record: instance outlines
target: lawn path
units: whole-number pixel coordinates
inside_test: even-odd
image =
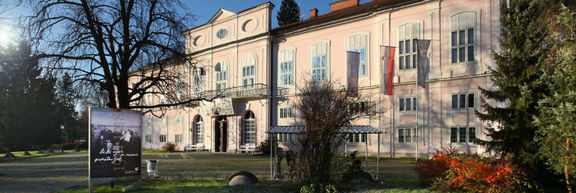
[[[0,162],[0,192],[50,192],[59,191],[76,186],[87,186],[88,176],[87,157],[87,153],[85,152],[67,152],[63,154],[36,158]]]

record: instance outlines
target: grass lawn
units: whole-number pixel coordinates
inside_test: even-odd
[[[290,182],[278,182],[270,180],[270,160],[268,156],[245,154],[229,154],[197,152],[188,152],[166,153],[155,151],[144,151],[142,159],[143,188],[137,192],[298,192],[300,187]],[[413,169],[414,165],[414,160],[398,159],[381,159],[380,165],[379,180],[374,185],[358,187],[345,187],[348,191],[357,192],[427,192],[426,188],[418,187],[417,176]],[[228,176],[239,170],[246,170],[256,175],[260,181],[257,185],[242,187],[226,187]],[[159,178],[146,177],[146,160],[159,160],[158,165]],[[122,187],[129,184],[116,183],[113,189],[109,183],[96,186],[95,192],[121,192]],[[376,160],[370,159],[365,167],[367,172],[376,175]],[[88,192],[87,188],[67,190],[61,192]],[[283,160],[283,171],[287,168]]]
[[[25,155],[25,152],[23,151],[18,151],[14,152],[10,152],[16,157],[14,158],[7,158],[3,157],[7,154],[1,154],[0,161],[5,160],[10,160],[22,158],[27,158],[38,157],[50,155],[55,154],[53,153],[47,153],[49,152],[42,153],[38,153],[38,151],[30,151],[28,152],[32,155]]]

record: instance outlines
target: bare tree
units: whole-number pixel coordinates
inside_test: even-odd
[[[355,120],[362,117],[372,116],[377,113],[376,102],[361,103],[365,102],[362,96],[352,98],[347,96],[346,91],[343,86],[336,85],[331,81],[307,81],[301,89],[298,101],[296,104],[300,119],[305,129],[298,139],[300,145],[295,155],[295,159],[292,166],[292,176],[297,183],[329,183],[331,180],[331,169],[333,156],[337,150],[346,141],[346,136],[339,132],[342,126],[350,125]]]
[[[174,68],[195,68],[194,62],[185,55],[183,37],[180,33],[187,28],[186,23],[194,17],[185,13],[185,6],[178,1],[166,0],[35,0],[30,2],[35,13],[27,22],[28,31],[43,48],[49,48],[40,56],[50,59],[47,63],[52,70],[61,70],[68,71],[75,81],[80,81],[88,88],[93,88],[107,95],[107,106],[111,108],[141,108],[148,109],[174,106],[185,104],[199,98],[182,97],[186,93],[176,93],[176,89],[187,87],[188,82],[182,78],[187,70],[176,72]],[[143,104],[142,99],[147,95],[167,96],[165,101],[161,104]],[[177,94],[181,97],[170,97]]]

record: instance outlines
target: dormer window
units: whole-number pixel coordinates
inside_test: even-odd
[[[228,34],[228,30],[223,28],[219,30],[218,30],[216,34],[217,38],[220,39],[224,39]]]

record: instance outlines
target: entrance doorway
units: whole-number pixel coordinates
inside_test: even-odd
[[[227,139],[228,133],[227,128],[228,130],[228,125],[227,120],[225,116],[218,116],[215,120],[214,128],[215,134],[214,142],[215,146],[215,152],[226,152],[227,148]]]

